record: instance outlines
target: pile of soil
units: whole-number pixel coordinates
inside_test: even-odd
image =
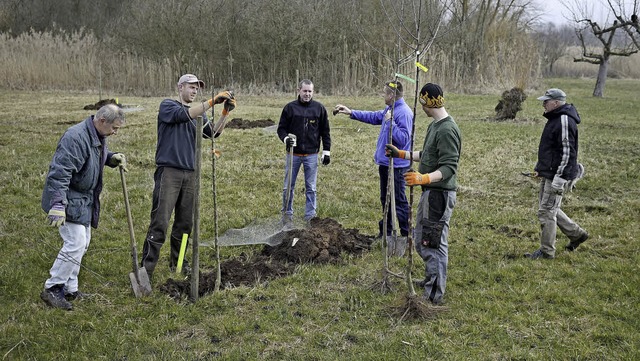
[[[109,104],[113,104],[117,105],[122,108],[122,104],[116,103],[118,102],[114,99],[102,99],[95,103],[86,105],[82,108],[85,110],[97,110],[101,108],[103,106]]]
[[[259,128],[263,128],[275,125],[274,121],[270,119],[260,119],[252,121],[250,120],[245,120],[241,118],[234,118],[230,121],[229,121],[225,127],[227,129],[244,129]]]
[[[345,229],[336,221],[330,218],[313,218],[308,229],[298,229],[287,231],[281,244],[273,247],[266,245],[261,252],[250,257],[244,253],[238,257],[221,262],[221,289],[253,284],[275,278],[286,276],[293,273],[297,264],[308,263],[336,263],[340,261],[342,253],[357,255],[370,250],[374,237],[363,235],[356,229]],[[160,291],[177,300],[190,295],[190,280],[183,281],[170,279],[161,287]],[[202,270],[200,274],[199,285],[199,296],[214,292],[216,278],[216,270],[208,271]]]

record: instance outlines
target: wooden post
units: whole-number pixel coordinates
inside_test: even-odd
[[[196,124],[195,141],[195,172],[193,220],[192,243],[192,261],[191,284],[191,290],[190,297],[192,302],[198,301],[199,285],[199,256],[198,249],[199,245],[200,221],[200,214],[199,210],[200,204],[200,189],[201,167],[201,155],[203,120],[202,116],[198,116]]]

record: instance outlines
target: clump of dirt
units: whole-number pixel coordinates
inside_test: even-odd
[[[253,120],[247,120],[240,118],[234,118],[230,121],[229,121],[225,127],[227,129],[244,129],[259,128],[263,128],[275,125],[274,121],[270,119],[260,119],[252,121]]]
[[[82,108],[85,110],[97,110],[101,108],[103,106],[109,104],[113,104],[117,105],[122,108],[122,104],[116,103],[118,102],[114,99],[102,99],[95,103],[86,105]]]
[[[527,96],[521,88],[515,87],[510,90],[502,92],[502,97],[499,101],[495,108],[496,113],[495,120],[500,121],[510,119],[512,120],[516,118],[517,113],[522,110],[522,105],[527,98]]]
[[[360,234],[357,229],[345,229],[336,221],[330,218],[313,218],[308,229],[298,229],[286,231],[282,243],[274,247],[265,245],[261,252],[250,257],[243,253],[238,257],[221,262],[221,289],[254,284],[258,282],[285,276],[293,273],[297,264],[308,263],[339,263],[343,253],[357,255],[370,250],[374,237]],[[161,286],[160,291],[177,300],[190,294],[190,280],[181,281],[170,279]],[[216,277],[216,271],[200,271],[199,284],[199,296],[214,292]]]

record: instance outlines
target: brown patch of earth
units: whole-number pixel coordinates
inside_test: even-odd
[[[122,104],[117,103],[115,99],[103,99],[93,104],[89,104],[84,106],[83,109],[86,110],[97,110],[101,108],[103,106],[109,104],[114,104],[120,106],[118,107],[122,107]]]
[[[345,229],[336,221],[330,218],[313,218],[308,229],[297,229],[285,231],[284,240],[281,244],[273,247],[266,245],[259,254],[255,254],[251,257],[243,253],[241,256],[221,262],[221,289],[246,285],[252,285],[258,282],[286,276],[293,273],[297,264],[309,263],[320,264],[340,262],[342,253],[357,255],[370,250],[374,237],[363,235],[356,229]],[[177,300],[190,295],[190,280],[176,280],[170,279],[160,287],[160,291]],[[199,277],[199,295],[203,296],[214,291],[216,276],[216,270],[211,271],[201,271]]]
[[[252,121],[253,120],[247,120],[240,118],[234,118],[230,121],[229,121],[225,127],[227,129],[244,129],[259,128],[263,128],[275,125],[274,121],[270,119],[260,119]]]

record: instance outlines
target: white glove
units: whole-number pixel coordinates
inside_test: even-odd
[[[126,158],[124,154],[120,153],[115,153],[111,158],[111,164],[115,166],[120,166],[126,172],[128,171],[127,166]]]
[[[321,156],[321,163],[324,165],[328,165],[330,162],[330,151],[326,150],[323,150]]]
[[[286,151],[289,152],[291,148],[295,147],[297,142],[297,139],[295,134],[293,134],[289,133],[284,139],[283,142],[285,143],[286,147]]]
[[[567,181],[559,176],[560,175],[555,175],[552,182],[551,187],[553,191],[557,194],[562,194],[564,190],[564,187]]]

